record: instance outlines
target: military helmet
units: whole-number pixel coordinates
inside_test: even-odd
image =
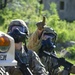
[[[55,35],[56,35],[56,33],[53,28],[48,27],[50,26],[45,26],[44,28],[44,32],[47,33],[51,33]]]
[[[44,29],[44,34],[47,34],[53,37],[54,41],[56,41],[57,33],[53,30],[55,29],[48,27],[50,26],[45,26]]]
[[[12,31],[12,27],[17,26],[23,27],[21,29],[23,33],[26,33],[24,34],[29,35],[29,31],[27,26],[25,22],[23,20],[19,19],[14,19],[16,20],[12,20],[9,25],[8,30],[8,32]]]

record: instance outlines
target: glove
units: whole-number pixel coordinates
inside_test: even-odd
[[[36,23],[36,27],[37,26],[39,30],[43,29],[46,24],[45,23],[45,16],[43,16],[43,20]]]

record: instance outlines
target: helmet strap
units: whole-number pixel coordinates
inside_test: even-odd
[[[26,46],[26,40],[24,40],[24,49],[27,54],[28,50]]]

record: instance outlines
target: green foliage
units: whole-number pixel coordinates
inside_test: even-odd
[[[47,23],[48,25],[53,28],[57,27],[59,18],[57,15],[52,15],[48,18]]]
[[[58,14],[57,11],[56,7],[57,9],[57,7],[55,3],[53,1],[50,5],[50,10],[51,14]]]
[[[2,10],[0,10],[0,30],[6,32],[9,24],[11,20],[16,19],[23,19],[27,24],[29,28],[30,32],[31,33],[32,33],[36,30],[36,26],[35,24],[42,19],[42,16],[45,15],[46,17],[46,24],[51,27],[55,30],[56,30],[57,34],[58,34],[57,41],[57,42],[61,42],[59,43],[69,41],[71,40],[74,41],[75,39],[75,34],[74,36],[75,28],[74,30],[75,26],[75,21],[71,23],[67,22],[64,20],[65,21],[60,20],[60,19],[57,12],[56,7],[57,7],[55,3],[51,3],[50,6],[50,11],[46,10],[44,10],[44,7],[42,3],[41,5],[36,1],[38,0],[17,0],[19,1],[13,0],[13,2],[8,4],[6,8]]]
[[[71,57],[71,59],[75,59],[75,46],[71,46],[73,47],[68,47],[67,50],[68,51],[72,54]]]
[[[58,36],[59,34],[58,38],[58,42],[61,43],[66,42],[69,38],[68,39],[68,34],[67,30],[63,29],[62,32],[60,29]]]

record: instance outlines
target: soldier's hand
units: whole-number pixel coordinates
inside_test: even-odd
[[[45,24],[45,16],[43,16],[43,20],[36,23],[37,28],[40,30],[44,28]]]

